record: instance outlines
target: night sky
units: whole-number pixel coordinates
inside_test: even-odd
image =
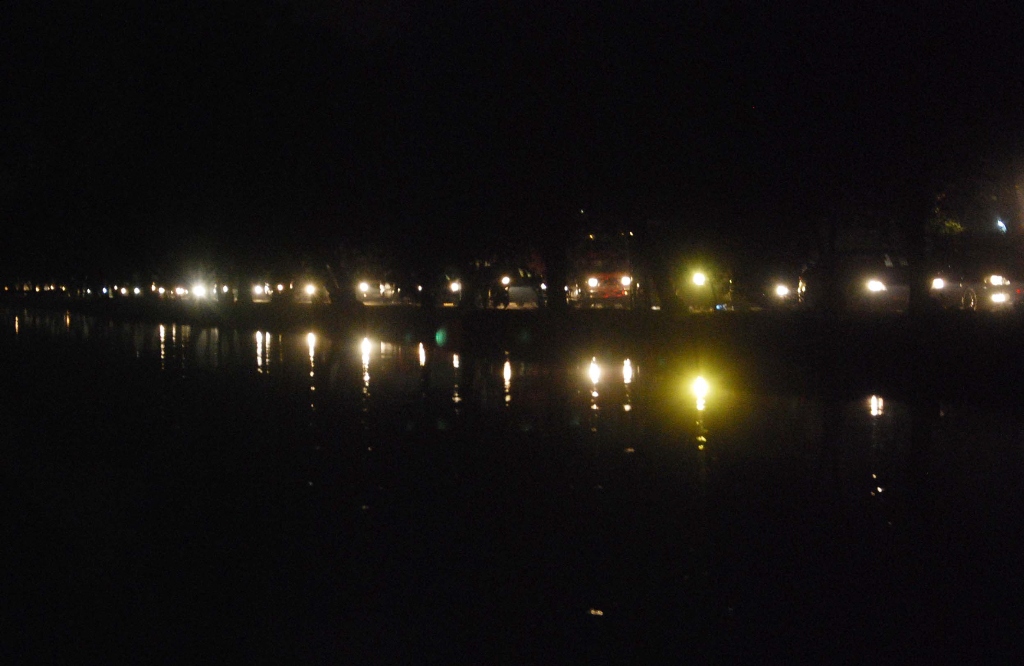
[[[1024,151],[1024,43],[1020,13],[917,3],[776,6],[772,3],[494,3],[447,3],[444,12],[429,3],[256,0],[242,3],[8,3],[0,27],[5,110],[0,128],[4,272],[90,273],[229,254],[237,258],[373,243],[409,260],[451,256],[496,244],[523,243],[581,224],[580,209],[592,224],[661,229],[660,233],[723,239],[749,247],[782,248],[822,220],[857,208],[899,216],[944,180],[986,171],[998,178],[1018,178]]]

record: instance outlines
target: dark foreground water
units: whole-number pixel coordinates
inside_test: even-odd
[[[128,323],[65,313],[10,309],[0,313],[2,528],[3,650],[16,658],[81,662],[226,661],[364,663],[748,662],[1017,661],[1024,641],[1024,417],[1016,372],[959,374],[978,386],[953,385],[942,372],[940,386],[909,385],[897,350],[832,357],[832,367],[792,356],[805,345],[798,326],[758,352],[756,342],[732,353],[716,336],[636,341],[598,334],[574,347],[563,329],[557,349],[546,348],[543,330],[505,343],[395,328],[265,331]],[[698,374],[710,382],[705,411],[698,412],[691,387]]]

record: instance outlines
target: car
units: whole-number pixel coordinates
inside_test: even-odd
[[[839,254],[833,258],[832,268],[836,282],[836,306],[843,310],[851,312],[905,312],[910,302],[909,265],[905,258],[894,253],[884,252],[851,252]],[[827,263],[819,262],[808,266],[801,272],[797,287],[797,298],[800,307],[812,309],[826,307],[826,281],[828,277]]]
[[[617,234],[607,234],[591,233],[570,249],[570,276],[566,290],[567,300],[573,305],[580,308],[632,308],[635,303],[638,286],[634,273],[631,245],[632,232],[622,232]]]
[[[1021,294],[1024,283],[1007,277],[1005,271],[990,266],[984,269],[955,270],[949,267],[933,274],[930,286],[930,296],[940,303],[943,308],[973,311],[1001,311],[1013,309],[1024,301]]]

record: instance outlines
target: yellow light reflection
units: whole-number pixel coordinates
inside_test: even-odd
[[[510,403],[511,399],[510,391],[512,372],[510,361],[506,360],[503,366],[504,391],[505,395],[504,398],[506,404]]]
[[[263,345],[263,333],[258,331],[255,334],[257,359],[256,360],[257,368],[259,373],[263,374],[263,356],[264,352]]]
[[[420,367],[424,367],[426,364],[426,352],[422,341],[418,346],[418,353],[419,363]]]
[[[707,278],[705,274],[701,272],[695,272],[692,277],[694,285],[701,286],[705,285]]]
[[[361,354],[368,358],[372,347],[371,341],[367,338],[364,338],[361,343]]]
[[[14,320],[14,326],[16,335],[20,333],[20,328],[19,317],[16,316]]]
[[[631,384],[633,377],[633,368],[630,359],[625,359],[623,366],[623,380],[624,384]]]
[[[696,409],[699,411],[704,411],[706,406],[706,397],[709,391],[709,384],[702,376],[698,376],[691,387],[696,398]]]
[[[309,350],[309,355],[310,361],[311,367],[314,362],[315,352],[315,348],[317,340],[316,335],[312,332],[308,333],[306,338]]]
[[[876,395],[872,395],[869,400],[869,408],[871,416],[876,417],[883,415],[884,409],[884,401],[882,397]]]
[[[166,357],[165,344],[166,329],[164,325],[160,323],[159,328],[160,353],[161,367],[163,371]]]
[[[601,374],[601,369],[599,365],[596,360],[596,357],[592,357],[592,360],[589,366],[588,371],[588,375],[592,383],[596,385],[599,382]]]
[[[453,368],[455,369],[459,369],[460,365],[460,359],[459,354],[453,354]]]

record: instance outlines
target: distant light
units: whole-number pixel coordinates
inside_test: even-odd
[[[185,295],[187,292],[187,290],[180,286],[175,288],[175,294],[179,296]]]
[[[506,389],[509,387],[510,382],[512,374],[511,366],[510,361],[506,360],[503,366],[503,377]]]
[[[1001,220],[997,220],[997,227],[1000,232],[1005,233],[1007,232],[1007,228],[1004,222],[1000,219]]]
[[[166,290],[165,289],[164,287],[159,287],[157,290],[158,294],[163,295],[164,295]]]
[[[141,290],[139,287],[135,287],[132,292],[136,295],[140,295],[141,294]]]
[[[542,290],[546,290],[547,288],[547,284],[542,282],[540,285],[540,289]]]
[[[102,288],[102,293],[104,294],[108,294],[108,289],[105,287]]]
[[[633,370],[631,362],[629,359],[626,359],[623,364],[623,380],[625,384],[631,384],[633,377]]]
[[[702,286],[706,284],[707,278],[705,274],[701,272],[695,272],[693,275],[693,283],[698,286]]]
[[[632,282],[632,278],[629,276],[623,276],[621,279],[621,284],[625,287],[629,287]]]
[[[151,291],[155,292],[157,289],[156,285],[155,284],[151,284]]]
[[[459,354],[453,354],[453,368],[455,369],[459,369],[460,365],[460,359]]]
[[[417,290],[418,292],[422,292],[423,288],[422,285],[417,285]]]
[[[120,290],[121,295],[127,295],[127,288],[123,287]]]
[[[418,351],[419,363],[420,367],[424,367],[426,364],[426,353],[425,348],[422,342],[418,346]]]
[[[254,285],[253,288],[253,293],[258,296],[263,295],[264,291],[264,290],[263,286],[259,285]]]
[[[314,295],[316,291],[316,287],[312,284],[307,284],[304,289],[305,293],[310,296]]]
[[[789,295],[790,289],[785,285],[780,284],[776,286],[775,291],[776,295],[780,298],[784,298]]]
[[[91,289],[86,289],[86,293],[87,295],[91,295]],[[5,291],[7,291],[7,287],[5,285]]]
[[[461,289],[461,283],[457,280],[451,282],[449,286],[451,292],[458,293]]]
[[[593,357],[588,370],[588,374],[591,381],[595,385],[599,382],[601,374],[601,370],[599,365],[596,360],[596,357]]]
[[[284,285],[279,283],[276,286],[278,292],[283,292],[284,288]]]
[[[877,280],[869,280],[866,286],[869,291],[873,292],[877,292],[886,291],[886,286],[881,281]]]
[[[201,284],[193,285],[192,293],[198,298],[205,298],[207,294],[207,290],[205,286]]]
[[[315,347],[317,340],[316,334],[310,331],[307,335],[307,342],[309,350],[309,357],[312,364],[315,354]],[[312,376],[312,372],[311,370],[310,376]]]
[[[229,289],[227,285],[223,285],[222,288],[222,293],[226,293],[230,290]]]
[[[991,300],[995,303],[1004,303],[1008,301],[1008,295],[1005,293],[996,293],[991,295]]]
[[[882,415],[884,410],[884,402],[882,397],[876,395],[872,395],[869,400],[870,415],[876,417]]]
[[[590,288],[595,288],[599,286],[599,280],[595,277],[590,277],[592,278],[588,278],[587,283]]]
[[[358,286],[359,291],[363,293],[368,293],[370,287],[368,283],[364,281],[365,282],[360,282]]]
[[[702,376],[698,376],[692,385],[692,389],[695,395],[699,400],[703,400],[707,395],[709,391],[709,384]]]
[[[501,281],[502,285],[507,286],[509,285],[511,280],[509,276],[502,276]]]
[[[931,287],[934,290],[940,290],[944,289],[945,285],[944,279],[936,277],[932,280]]]
[[[369,355],[372,348],[371,342],[370,342],[369,338],[364,338],[361,343],[361,353],[365,356]]]
[[[996,286],[1009,285],[1009,280],[999,275],[991,275],[989,278],[989,283]]]

